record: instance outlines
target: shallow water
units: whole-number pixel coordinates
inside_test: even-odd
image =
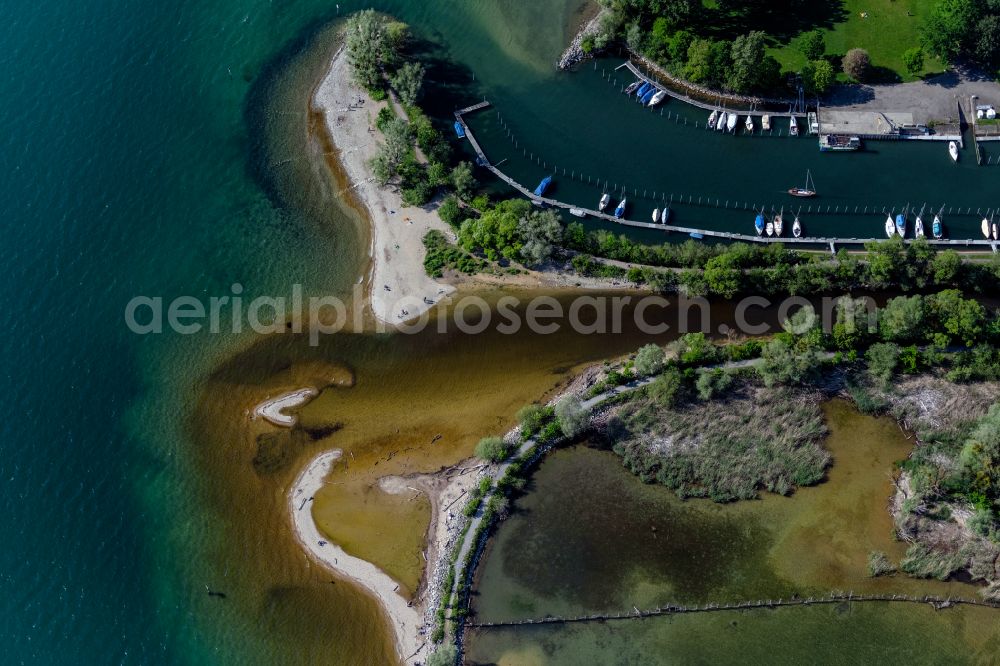
[[[826,443],[835,461],[824,484],[798,490],[791,498],[767,495],[760,500],[722,505],[705,500],[682,501],[664,487],[641,484],[611,452],[580,446],[554,452],[538,467],[527,492],[487,550],[475,587],[473,608],[480,621],[505,621],[549,615],[576,615],[600,611],[619,612],[676,603],[684,605],[826,595],[835,589],[863,593],[937,594],[976,598],[977,588],[965,584],[915,580],[899,576],[871,580],[866,573],[868,552],[881,549],[897,562],[906,547],[894,539],[886,505],[891,493],[893,462],[906,456],[911,446],[892,420],[861,416],[840,400],[823,407],[831,431]],[[766,639],[780,624],[786,642],[774,657],[792,663],[816,648],[815,657],[833,663],[847,646],[863,646],[862,655],[898,658],[912,651],[928,662],[940,661],[953,647],[936,639],[947,626],[982,649],[990,641],[1000,641],[998,617],[972,609],[926,613],[919,607],[853,606],[848,612],[841,608],[748,612],[577,626],[567,628],[478,630],[470,635],[470,654],[474,662],[520,663],[521,657],[543,663],[569,663],[572,658],[600,661],[619,650],[656,662],[733,660],[744,646],[751,655],[775,649]],[[718,630],[719,642],[704,640]]]

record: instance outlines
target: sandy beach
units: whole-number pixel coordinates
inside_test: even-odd
[[[430,229],[436,229],[453,238],[453,231],[438,217],[434,203],[421,207],[405,207],[396,188],[380,189],[372,179],[368,163],[376,155],[381,138],[375,127],[375,117],[389,102],[374,102],[365,91],[352,82],[345,48],[340,48],[334,56],[328,71],[314,93],[312,107],[323,113],[330,141],[335,148],[353,193],[366,209],[371,222],[371,273],[369,277],[371,310],[377,319],[388,324],[397,324],[418,316],[454,291],[454,286],[428,278],[423,267],[425,252],[421,239]]]
[[[341,450],[332,450],[319,455],[308,464],[295,480],[289,496],[289,507],[296,536],[307,552],[315,559],[340,575],[357,583],[376,597],[387,613],[394,632],[397,651],[403,661],[408,664],[424,661],[430,643],[420,633],[424,621],[416,607],[411,606],[397,591],[399,584],[370,562],[348,555],[343,549],[327,540],[318,529],[312,515],[312,499],[316,492],[321,488],[333,465],[341,456]]]

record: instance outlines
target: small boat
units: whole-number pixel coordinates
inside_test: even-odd
[[[641,80],[633,83],[628,86],[625,90],[625,94],[630,95],[636,91],[642,84]]]
[[[815,196],[817,194],[815,190],[815,185],[812,181],[811,172],[807,169],[807,176],[805,186],[800,188],[800,187],[791,188],[787,191],[791,196],[806,198]]]
[[[610,202],[610,194],[604,193],[601,198],[599,202],[599,211],[604,211]]]
[[[577,208],[570,208],[569,213],[574,216],[580,218],[584,218],[588,215],[585,210]]]
[[[984,217],[981,224],[981,229],[984,236],[988,241],[991,236],[991,229],[989,220],[985,217]]]
[[[543,179],[535,189],[534,194],[539,197],[543,196],[545,192],[548,188],[552,181],[552,177],[548,176]]]
[[[919,238],[925,236],[925,231],[923,222],[921,217],[918,215],[915,221],[915,237]]]
[[[747,115],[745,122],[745,128],[748,133],[752,133],[754,130],[754,123],[751,115]]]
[[[614,215],[617,218],[622,218],[625,212],[627,202],[627,198],[623,198],[618,205],[615,210]]]
[[[772,237],[774,234],[774,226],[773,222],[768,222],[766,225],[766,233],[768,237]]]
[[[648,91],[651,86],[648,82],[643,82],[641,86],[636,90],[636,96],[640,98]]]
[[[950,141],[948,147],[949,153],[953,161],[957,162],[959,158],[959,154],[958,147],[957,143],[954,141]]]
[[[798,238],[802,237],[803,229],[798,215],[796,215],[792,227],[792,231],[793,237]]]
[[[799,128],[797,123],[797,119],[794,115],[790,117],[790,136],[798,136],[799,132]]]
[[[716,126],[716,130],[722,131],[726,125],[728,116],[727,112],[723,111],[720,116],[717,122]]]
[[[727,131],[734,132],[737,124],[738,119],[738,115],[735,113],[730,113],[727,119]]]
[[[652,214],[652,219],[653,223],[658,223],[660,219],[660,212],[659,208],[655,208]]]
[[[454,127],[457,138],[465,138],[466,136],[464,128],[461,122],[455,120]]]
[[[668,222],[671,212],[670,208],[666,207],[662,209],[660,217],[660,223],[666,225]]]
[[[692,232],[688,234],[691,238],[700,240],[704,238],[704,235],[698,232]]]
[[[997,222],[993,222],[992,227],[993,236],[993,240],[1000,240],[1000,227]]]
[[[760,213],[756,216],[755,223],[755,229],[758,236],[760,236],[764,233],[765,229],[765,219],[762,213]]]
[[[648,91],[641,96],[640,100],[643,105],[648,105],[656,93],[656,88],[651,86]]]
[[[765,114],[762,118],[762,129],[765,131],[770,131],[771,129],[770,114]]]
[[[885,224],[885,230],[887,237],[891,238],[895,235],[896,227],[891,215],[887,217]]]
[[[900,237],[905,237],[906,233],[906,226],[907,228],[906,218],[904,214],[897,214],[895,220],[895,224],[896,230]]]
[[[783,233],[783,208],[782,211],[774,217],[773,221],[773,225],[774,235],[780,237]]]
[[[665,90],[658,90],[653,96],[647,105],[650,107],[654,107],[663,101],[667,94]]]
[[[941,239],[943,236],[943,225],[938,215],[935,215],[932,225],[932,234],[935,239]]]
[[[710,115],[706,127],[709,129],[714,129],[718,115],[718,110],[713,110]]]

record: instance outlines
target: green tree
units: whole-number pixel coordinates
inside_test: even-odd
[[[705,266],[704,273],[704,278],[710,291],[727,299],[731,299],[739,292],[742,285],[742,271],[734,266],[734,256],[724,254],[710,259]]]
[[[890,382],[899,364],[900,349],[897,345],[890,343],[876,343],[870,347],[865,356],[868,366],[868,372],[871,377],[885,386]]]
[[[881,312],[880,321],[880,332],[883,339],[892,342],[905,342],[917,339],[925,328],[924,301],[922,296],[915,295],[911,297],[900,296],[889,300]]]
[[[500,462],[507,458],[510,454],[510,448],[501,437],[491,436],[482,438],[477,444],[475,448],[475,455],[480,459],[491,462]]]
[[[952,340],[968,346],[973,346],[983,334],[985,329],[986,315],[984,307],[978,302],[972,299],[965,299],[958,290],[945,290],[927,298],[928,309],[937,323],[935,329],[944,333]]]
[[[824,34],[821,30],[817,29],[803,34],[799,40],[798,47],[799,51],[810,61],[815,61],[821,59],[826,49]]]
[[[387,45],[384,19],[373,10],[369,9],[355,13],[348,18],[345,29],[348,58],[354,80],[362,87],[369,90],[381,88],[381,68],[385,59]]]
[[[769,342],[762,350],[762,360],[757,366],[757,370],[766,386],[770,387],[779,384],[795,384],[802,383],[814,376],[820,364],[819,354],[813,349],[798,354],[787,342],[779,338]]]
[[[975,39],[972,45],[972,55],[975,60],[982,65],[991,68],[994,73],[1000,62],[1000,6],[994,6],[995,13],[981,17],[974,28]]]
[[[870,56],[866,50],[859,48],[855,48],[848,51],[842,61],[842,67],[845,74],[856,81],[864,81],[870,68]]]
[[[973,35],[978,11],[974,0],[937,0],[933,6],[925,21],[922,33],[923,43],[931,53],[949,62],[954,62],[966,48]]]
[[[428,657],[426,662],[426,666],[454,666],[458,658],[457,647],[452,643],[446,643],[437,646],[434,650]]]
[[[562,227],[557,213],[551,209],[532,211],[520,220],[519,231],[521,242],[520,257],[527,266],[536,266],[548,260],[562,239]]]
[[[756,88],[766,87],[772,76],[774,65],[773,59],[766,55],[765,33],[758,31],[754,31],[738,37],[732,42],[731,55],[732,62],[727,77],[727,85],[731,90],[742,93],[748,92]]]
[[[440,218],[451,226],[456,227],[460,226],[463,217],[463,213],[458,201],[454,196],[447,196],[441,203],[438,208],[438,214]]]
[[[937,254],[932,262],[931,268],[933,277],[935,283],[942,286],[953,286],[958,280],[962,267],[962,261],[960,256],[955,250],[949,249]]]
[[[584,431],[589,426],[590,416],[578,397],[571,394],[560,400],[555,407],[555,416],[561,430],[567,437],[575,437]]]
[[[466,201],[470,199],[477,185],[477,182],[473,174],[473,168],[471,163],[467,161],[463,161],[454,167],[451,174],[451,182],[458,197]]]
[[[515,260],[519,258],[522,246],[520,227],[520,220],[531,212],[531,204],[523,199],[512,199],[503,201],[484,211],[478,219],[466,219],[462,224],[458,234],[461,245],[470,252],[480,251],[493,262],[502,259]]]
[[[421,91],[425,74],[425,67],[420,62],[406,62],[390,77],[390,83],[404,106],[413,106],[418,101]]]
[[[817,94],[822,94],[828,91],[833,84],[836,76],[833,66],[827,60],[818,60],[813,63],[812,82],[812,91]]]
[[[649,396],[656,405],[665,408],[671,408],[676,404],[680,396],[683,385],[682,377],[679,371],[675,368],[667,368],[648,386],[647,390]]]
[[[915,76],[923,70],[924,64],[924,53],[922,48],[918,47],[914,47],[905,51],[902,56],[903,63],[908,73]]]
[[[516,417],[522,428],[522,434],[530,437],[536,433],[542,427],[549,412],[540,405],[532,403],[521,408],[518,412]]]
[[[665,352],[661,346],[651,343],[640,348],[637,353],[634,363],[635,370],[639,375],[650,376],[659,372],[663,367],[665,359]]]
[[[890,239],[866,244],[866,249],[868,253],[868,271],[870,285],[876,288],[885,288],[893,284],[905,265],[906,255],[906,249],[904,241],[898,235]]]

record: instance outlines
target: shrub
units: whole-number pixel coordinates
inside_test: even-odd
[[[395,115],[391,106],[384,106],[377,115],[375,123],[378,130],[384,133],[389,122],[395,119]]]
[[[675,368],[668,368],[650,384],[646,391],[655,404],[661,407],[669,408],[675,405],[681,394],[683,382],[680,372]]]
[[[847,52],[842,61],[843,72],[856,81],[863,81],[868,73],[870,66],[870,56],[866,50],[859,48],[854,48]]]
[[[520,423],[522,428],[522,437],[526,439],[529,438],[537,432],[551,415],[551,410],[537,404],[529,404],[521,408],[517,414],[517,419]]]
[[[665,352],[659,345],[653,344],[648,344],[639,349],[636,355],[634,366],[637,373],[641,375],[648,376],[654,375],[662,369],[665,359]]]
[[[428,657],[426,662],[426,666],[454,666],[458,657],[457,648],[453,643],[438,645]]]
[[[921,47],[914,47],[905,51],[902,55],[902,59],[905,67],[908,73],[915,76],[920,73],[924,66],[924,53]]]
[[[589,413],[584,408],[578,396],[574,395],[568,395],[558,402],[555,407],[555,412],[556,420],[562,433],[569,437],[574,437],[584,431],[589,424]]]
[[[893,573],[895,569],[884,552],[878,551],[870,551],[868,558],[868,575],[871,577],[877,577],[887,575]]]
[[[500,437],[491,436],[482,438],[477,444],[475,448],[475,455],[484,460],[492,462],[499,462],[505,459],[509,456],[511,447]]]

